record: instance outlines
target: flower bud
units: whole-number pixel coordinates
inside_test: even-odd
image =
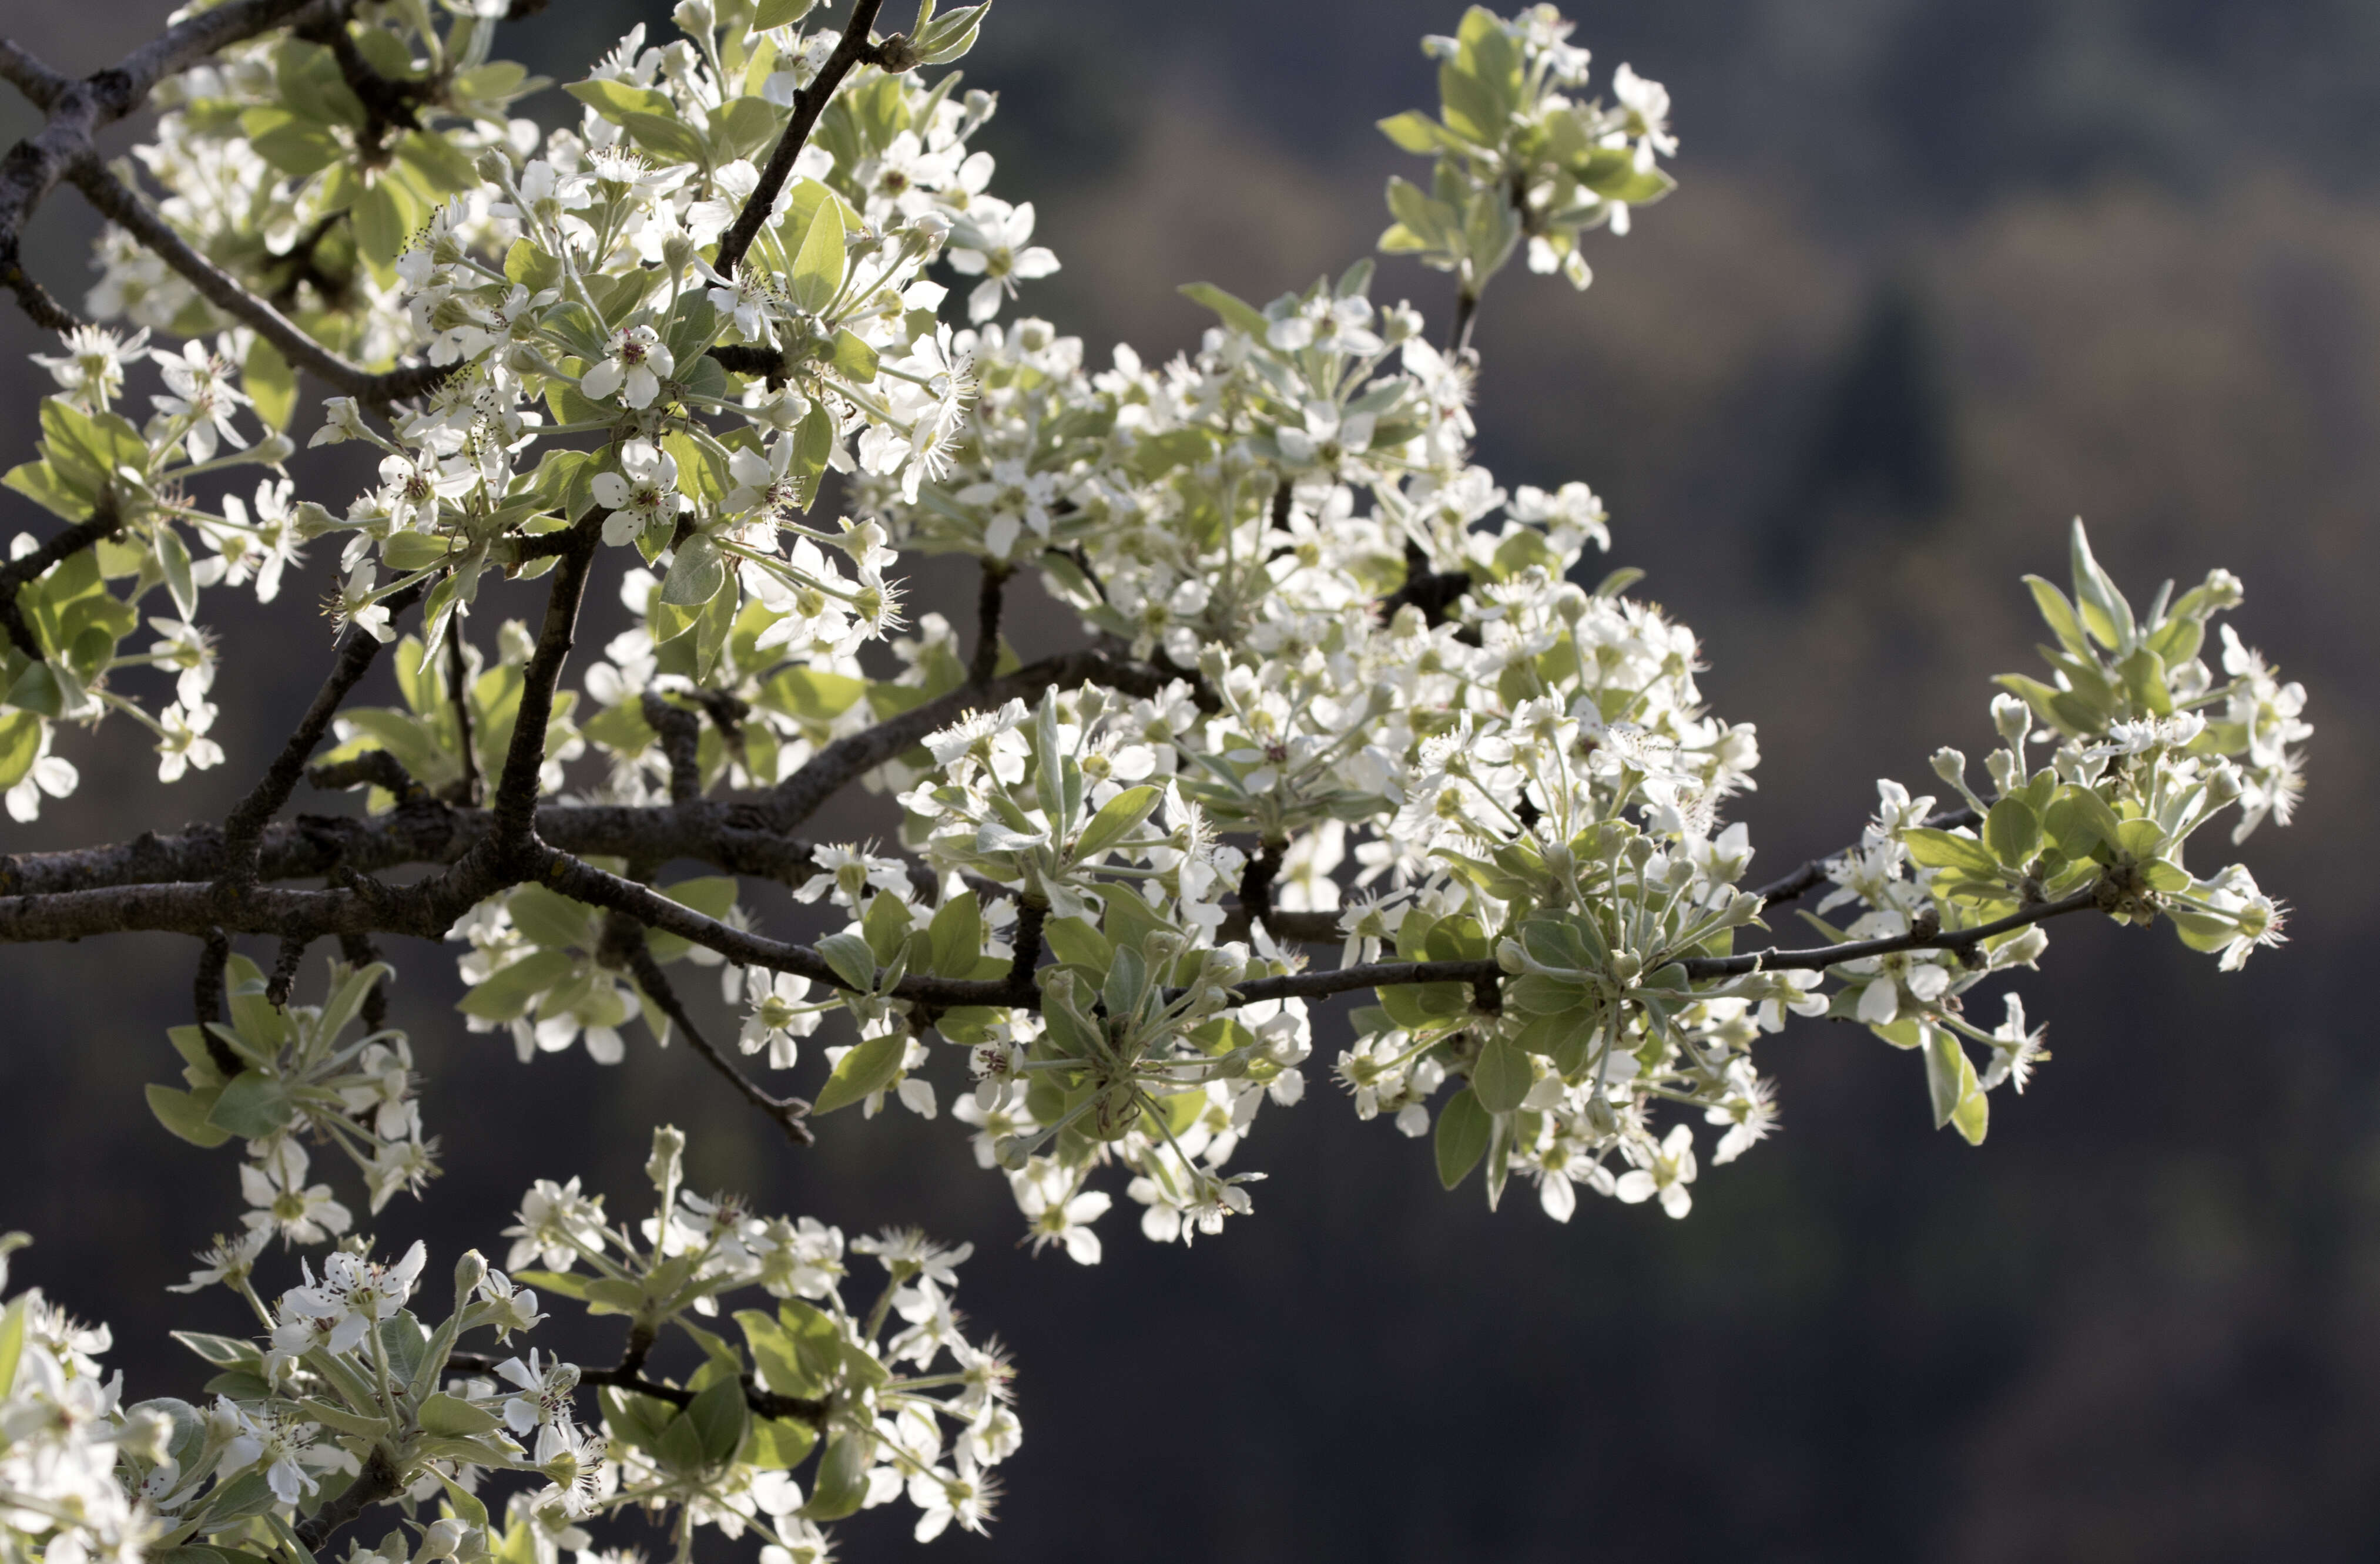
[[[480,153],[473,165],[482,178],[500,184],[509,181],[512,171],[512,163],[501,149],[492,146]]]
[[[483,1255],[477,1249],[466,1251],[457,1260],[453,1272],[457,1309],[463,1302],[486,1278],[489,1267]]]
[[[1932,769],[1945,782],[1955,787],[1963,789],[1967,758],[1961,751],[1947,746],[1937,750],[1930,758]]]
[[[422,1542],[414,1558],[414,1564],[431,1564],[435,1561],[455,1558],[471,1527],[459,1519],[449,1517],[431,1523],[425,1531]]]
[[[1994,723],[2003,741],[2012,749],[2022,751],[2032,722],[2031,708],[2021,698],[2011,694],[2003,694],[1995,697],[1991,706],[1991,713]]]

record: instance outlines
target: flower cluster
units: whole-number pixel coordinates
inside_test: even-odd
[[[156,1117],[201,1146],[242,1141],[248,1211],[184,1289],[227,1286],[256,1314],[259,1338],[183,1337],[213,1366],[212,1402],[123,1405],[91,1358],[105,1343],[29,1294],[0,1323],[0,1561],[214,1549],[303,1563],[370,1502],[403,1503],[410,1524],[345,1564],[597,1557],[593,1523],[640,1508],[688,1558],[700,1527],[762,1541],[767,1564],[819,1564],[828,1522],[906,1497],[919,1539],[985,1526],[1018,1435],[1005,1355],[953,1309],[960,1247],[768,1216],[685,1186],[683,1135],[655,1133],[650,1218],[618,1223],[573,1179],[529,1189],[504,1272],[466,1255],[443,1323],[415,1317],[425,1253],[378,1263],[308,1148],[336,1147],[376,1211],[436,1171],[406,1037],[388,1028],[366,929],[455,941],[466,1030],[618,1062],[632,1023],[688,1045],[797,1140],[844,1108],[953,1117],[1015,1201],[1030,1245],[1093,1265],[1120,1193],[1151,1242],[1192,1243],[1251,1211],[1256,1120],[1302,1102],[1312,1064],[1496,1204],[1518,1172],[1563,1222],[1584,1191],[1685,1217],[1703,1167],[1732,1163],[1779,1123],[1754,1048],[1798,1016],[1833,1016],[1922,1057],[1935,1123],[1980,1142],[1992,1094],[2048,1058],[2018,995],[1986,1028],[1977,990],[2043,959],[2053,917],[2158,921],[2229,970],[2283,938],[2284,914],[2242,865],[2184,861],[2209,823],[2287,825],[2302,790],[2305,694],[2214,618],[2243,598],[2228,572],[2134,611],[2072,530],[2070,592],[2034,577],[2050,677],[2004,676],[1981,777],[1945,748],[1931,797],[1888,780],[1860,841],[1816,867],[1760,886],[1741,806],[1761,759],[1756,731],[1707,709],[1694,633],[1587,558],[1612,544],[1606,507],[1581,480],[1519,481],[1475,461],[1470,321],[1512,255],[1585,286],[1583,242],[1670,188],[1668,94],[1623,64],[1602,96],[1550,6],[1430,38],[1441,104],[1382,127],[1435,164],[1427,188],[1392,180],[1385,249],[1455,275],[1455,310],[1439,343],[1364,261],[1260,305],[1193,283],[1214,324],[1161,365],[1010,309],[1059,264],[973,139],[996,105],[950,75],[987,9],[924,5],[905,35],[811,26],[812,0],[682,0],[665,44],[637,29],[568,91],[579,116],[549,135],[507,111],[538,83],[490,54],[499,6],[450,0],[230,40],[173,84],[146,168],[160,221],[212,270],[111,230],[91,308],[137,329],[78,328],[54,357],[38,455],[6,480],[69,524],[47,543],[19,538],[0,577],[0,789],[18,821],[79,783],[56,729],[121,712],[155,733],[164,781],[214,764],[216,638],[197,618],[202,588],[277,593],[320,540],[343,673],[253,801],[275,814],[327,727],[318,787],[368,787],[365,819],[273,828],[276,867],[250,828],[177,843],[184,882],[137,886],[140,927],[283,937],[274,979],[211,937],[199,1024],[173,1030],[188,1089],[149,1088]],[[296,493],[294,330],[345,384],[308,443],[362,447],[374,476],[342,512]],[[464,1351],[534,1327],[540,1294],[625,1322],[613,1368]],[[980,581],[973,634],[905,605],[905,560],[958,555]],[[1087,644],[1024,664],[1000,624],[1031,586]],[[877,795],[875,836],[823,844],[793,834],[853,781]],[[736,1047],[712,1047],[665,969],[714,967]],[[623,610],[573,688],[558,687],[592,580]],[[817,937],[798,945],[758,928],[741,877],[776,880]],[[285,1003],[308,940],[336,934],[345,952],[319,1007]],[[273,1241],[327,1247],[269,1307],[251,1279]],[[544,614],[472,632],[483,592],[547,581]],[[383,644],[401,704],[344,704]],[[1816,945],[1791,949],[1769,920],[1812,890]],[[1366,995],[1318,1062],[1317,1000]],[[273,469],[249,497],[199,491],[237,462]],[[808,1101],[763,1090],[738,1059],[808,1079]],[[160,382],[142,425],[115,410],[136,370]],[[321,891],[253,883],[328,873]]]

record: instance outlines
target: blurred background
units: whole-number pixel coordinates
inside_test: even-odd
[[[2025,570],[2063,579],[2065,524],[2077,511],[2129,592],[2226,564],[2248,581],[2240,632],[2312,691],[2313,785],[2295,828],[2260,831],[2245,856],[2296,909],[2289,945],[2229,976],[2158,932],[2072,926],[2022,991],[2056,1054],[2023,1097],[2003,1097],[1983,1150],[1931,1131],[1919,1064],[1854,1029],[1807,1023],[1764,1046],[1781,1084],[1785,1133],[1700,1182],[1688,1221],[1594,1200],[1560,1228],[1520,1188],[1500,1214],[1438,1190],[1427,1147],[1355,1120],[1328,1076],[1340,1034],[1323,1020],[1305,1105],[1266,1112],[1235,1165],[1268,1170],[1254,1216],[1191,1252],[1147,1244],[1120,1208],[1095,1270],[1014,1248],[1020,1219],[949,1120],[833,1118],[795,1155],[679,1048],[600,1070],[577,1051],[519,1067],[504,1039],[465,1033],[445,955],[403,948],[397,1020],[412,1030],[449,1174],[378,1223],[383,1242],[488,1246],[530,1178],[580,1172],[634,1213],[649,1122],[687,1126],[696,1179],[856,1230],[907,1221],[977,1245],[959,1301],[1015,1347],[1026,1437],[993,1535],[936,1544],[949,1560],[2187,1560],[2380,1557],[2380,1073],[2356,994],[2376,938],[2371,815],[2380,489],[2380,8],[2346,0],[1691,0],[1579,11],[1600,85],[1622,59],[1674,91],[1682,188],[1623,239],[1595,238],[1590,291],[1508,271],[1479,322],[1481,456],[1506,484],[1585,479],[1609,502],[1618,562],[1702,635],[1711,704],[1762,729],[1761,791],[1740,802],[1768,874],[1853,838],[1885,774],[1928,792],[1936,745],[1988,749],[1988,676],[2034,663]],[[1172,288],[1203,278],[1259,300],[1344,265],[1378,236],[1383,177],[1411,168],[1371,123],[1436,98],[1416,39],[1457,21],[1453,0],[1209,0],[1181,6],[1002,0],[965,72],[1002,102],[982,139],[1066,268],[1023,299],[1104,358],[1121,338],[1155,359],[1193,343],[1206,318]],[[200,1370],[162,1339],[169,1324],[244,1329],[229,1297],[162,1293],[237,1203],[232,1158],[172,1141],[141,1111],[139,1085],[176,1073],[162,1029],[188,1013],[191,942],[138,935],[70,948],[0,949],[0,1223],[39,1235],[17,1275],[114,1324],[134,1395],[194,1391]],[[0,849],[68,844],[222,815],[320,677],[329,557],[321,550],[256,636],[234,637],[216,694],[232,765],[165,791],[129,723],[73,743],[84,787]],[[163,4],[12,5],[4,28],[58,68],[88,72],[155,29]],[[577,0],[520,27],[505,51],[564,80],[658,2]],[[27,244],[29,264],[73,298],[93,224],[70,191],[51,198]],[[853,1561],[913,1552],[899,1506],[840,1528]],[[25,455],[44,375],[28,365],[0,380],[0,419]],[[1374,297],[1445,313],[1447,279],[1386,261]],[[43,346],[14,311],[0,315],[0,363]],[[318,461],[301,491],[342,503],[353,474]],[[482,604],[479,632],[542,600],[526,588]],[[0,533],[55,525],[7,494]],[[608,1333],[555,1331],[606,1362]]]

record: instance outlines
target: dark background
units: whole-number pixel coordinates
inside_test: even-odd
[[[638,1043],[614,1072],[463,1032],[445,954],[407,948],[398,1018],[413,1031],[450,1171],[425,1204],[391,1206],[382,1238],[488,1246],[530,1177],[580,1171],[634,1212],[646,1127],[658,1115],[691,1128],[696,1178],[857,1230],[905,1220],[978,1243],[961,1301],[1017,1349],[1026,1437],[994,1536],[938,1544],[953,1559],[2334,1559],[2379,1554],[2380,1095],[2366,1018],[2375,577],[2370,523],[2380,450],[2380,8],[2336,0],[1697,0],[1586,9],[1598,84],[1624,58],[1677,94],[1682,189],[1623,240],[1596,239],[1589,292],[1509,272],[1482,315],[1481,455],[1507,483],[1586,478],[1609,500],[1619,562],[1704,636],[1714,706],[1762,728],[1761,792],[1740,802],[1771,873],[1854,836],[1884,773],[1929,792],[1932,747],[1990,748],[1987,676],[2032,663],[2023,570],[2062,577],[2065,520],[2078,510],[2129,590],[2228,564],[2249,583],[2240,629],[2313,691],[2313,783],[2298,825],[2249,844],[2259,879],[2296,905],[2291,944],[2227,976],[2159,932],[2073,926],[2022,989],[2057,1054],[2023,1098],[2001,1094],[1982,1151],[1930,1131],[1919,1067],[1859,1030],[1807,1023],[1764,1047],[1782,1083],[1786,1132],[1737,1167],[1706,1170],[1687,1222],[1595,1200],[1557,1228],[1521,1188],[1500,1216],[1437,1189],[1426,1148],[1354,1120],[1327,1075],[1338,1041],[1325,1023],[1305,1106],[1268,1109],[1236,1166],[1268,1170],[1255,1216],[1190,1253],[1148,1245],[1120,1208],[1096,1270],[1013,1249],[1019,1219],[950,1121],[836,1119],[795,1156],[685,1055]],[[1172,290],[1202,276],[1260,300],[1362,253],[1379,231],[1381,178],[1405,164],[1369,124],[1435,98],[1415,39],[1458,19],[1451,0],[1153,6],[1003,0],[966,71],[1003,101],[984,139],[1067,268],[1024,300],[1104,355],[1120,335],[1153,358],[1193,342],[1204,318]],[[139,1084],[174,1076],[162,1029],[187,1012],[190,942],[139,935],[74,947],[0,950],[0,1221],[40,1236],[17,1274],[115,1326],[135,1396],[196,1387],[164,1328],[242,1328],[228,1296],[171,1300],[159,1290],[237,1205],[231,1158],[172,1142],[140,1110]],[[128,722],[69,740],[84,789],[0,846],[64,845],[222,813],[319,677],[327,546],[256,633],[233,637],[217,693],[232,766],[164,791]],[[154,27],[163,5],[13,3],[6,29],[62,69],[93,69]],[[564,79],[649,6],[577,3],[521,27],[509,51]],[[43,210],[28,260],[71,297],[91,224],[68,191]],[[909,1552],[900,1505],[842,1528],[851,1559]],[[1388,262],[1374,293],[1444,312],[1445,279]],[[6,426],[25,432],[46,378],[29,366],[6,377]],[[317,463],[306,491],[338,504],[353,473]],[[540,600],[524,589],[483,604],[479,631]],[[52,524],[7,495],[0,534]],[[10,313],[2,363],[39,345]],[[609,1336],[560,1330],[600,1361]]]

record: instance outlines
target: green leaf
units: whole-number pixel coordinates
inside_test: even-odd
[[[1060,963],[1083,967],[1096,981],[1113,963],[1113,945],[1099,930],[1081,917],[1072,916],[1046,920],[1043,930],[1044,941]]]
[[[1925,1054],[1928,1085],[1937,1128],[1954,1124],[1969,1144],[1981,1144],[1987,1125],[1988,1106],[1969,1057],[1952,1034],[1943,1029],[1930,1027]]]
[[[1517,1109],[1536,1080],[1525,1055],[1511,1039],[1500,1036],[1489,1038],[1483,1046],[1472,1070],[1471,1087],[1480,1107],[1491,1113],[1506,1113]]]
[[[2119,649],[2131,644],[2137,631],[2129,604],[2093,555],[2082,523],[2078,516],[2072,525],[2070,535],[2071,567],[2082,623],[2091,636],[2110,649]]]
[[[1438,151],[1443,141],[1439,128],[1427,115],[1418,111],[1407,112],[1378,121],[1378,127],[1400,149],[1415,154],[1428,154]]]
[[[808,1424],[789,1419],[755,1419],[747,1458],[757,1470],[790,1470],[805,1461],[817,1443],[817,1431]]]
[[[837,1521],[857,1511],[868,1492],[868,1472],[874,1447],[872,1434],[839,1428],[829,1438],[816,1472],[812,1496],[800,1513],[813,1522]]]
[[[352,224],[359,254],[381,269],[392,265],[409,235],[408,212],[394,181],[383,177],[366,188],[352,209]]]
[[[426,1433],[452,1437],[471,1437],[492,1431],[500,1425],[501,1419],[492,1412],[443,1391],[431,1395],[421,1402],[418,1415],[419,1425]]]
[[[845,270],[844,231],[839,201],[829,200],[820,201],[794,258],[793,268],[786,280],[789,296],[795,308],[813,315],[823,311],[840,291]]]
[[[577,958],[564,951],[540,949],[492,975],[486,981],[471,988],[456,1007],[465,1013],[487,1020],[504,1022],[516,1019],[528,1010],[536,998],[565,979],[577,965]]]
[[[2010,868],[2021,868],[2036,854],[2041,839],[2040,819],[2022,798],[2004,797],[1994,803],[1985,821],[1984,839],[1993,856]]]
[[[2103,843],[2113,848],[2119,839],[2121,825],[2104,799],[2094,790],[2071,783],[2061,786],[2042,818],[2045,829],[2067,857],[2079,860],[2092,856],[2095,849]]]
[[[848,330],[837,329],[832,343],[832,363],[845,378],[856,384],[866,384],[876,381],[879,373],[879,356],[874,348]],[[797,448],[797,460],[802,459],[802,453]],[[807,418],[804,427],[805,432],[808,427]]]
[[[800,1299],[786,1299],[779,1304],[779,1320],[793,1346],[798,1369],[815,1389],[808,1393],[820,1393],[833,1383],[844,1363],[843,1351],[844,1340],[841,1328],[832,1316]]]
[[[0,1398],[6,1398],[10,1392],[20,1359],[26,1329],[27,1300],[21,1295],[7,1306],[5,1314],[0,1314]]]
[[[680,545],[661,588],[661,601],[677,606],[691,607],[708,603],[726,584],[726,570],[717,543],[706,535],[695,534]]]
[[[297,405],[298,388],[294,371],[276,347],[261,334],[253,341],[243,366],[243,388],[253,403],[258,418],[272,430],[286,430]]]
[[[1936,829],[1920,827],[1905,829],[1900,835],[1912,861],[1925,867],[1961,869],[1985,879],[1999,873],[1999,864],[1983,843],[1975,839]]]
[[[172,1134],[207,1149],[220,1146],[231,1138],[231,1132],[213,1125],[209,1116],[217,1094],[196,1095],[152,1083],[144,1089],[153,1115]]]
[[[2038,576],[2029,575],[2022,579],[2030,588],[2046,623],[2068,652],[2078,657],[2088,655],[2088,649],[2082,624],[2068,599],[2054,584]]]
[[[876,957],[867,940],[861,935],[845,932],[827,937],[818,942],[817,949],[845,987],[853,991],[866,993],[873,988],[876,973]]]
[[[528,1286],[541,1291],[549,1291],[577,1301],[584,1301],[589,1278],[542,1269],[526,1269],[511,1272],[511,1279],[518,1284]]]
[[[906,1033],[897,1032],[862,1041],[842,1057],[811,1108],[814,1115],[822,1115],[860,1101],[889,1085],[899,1070],[908,1039]]]
[[[1269,323],[1261,313],[1245,301],[1211,284],[1195,283],[1182,285],[1178,292],[1217,313],[1227,326],[1262,341],[1269,329]]]
[[[173,1331],[172,1337],[213,1366],[227,1368],[255,1368],[262,1364],[261,1351],[249,1341],[212,1334],[186,1331]]]
[[[760,0],[750,29],[756,33],[771,30],[798,21],[808,13],[817,0]]]
[[[1437,1169],[1442,1186],[1450,1191],[1458,1186],[1485,1155],[1493,1127],[1493,1118],[1468,1086],[1455,1093],[1439,1110],[1434,1143]]]
[[[1163,796],[1158,787],[1143,784],[1120,792],[1098,811],[1075,842],[1073,856],[1077,863],[1088,862],[1113,846],[1136,829],[1153,813]]]
[[[907,904],[899,897],[889,892],[880,891],[869,900],[862,919],[862,932],[877,964],[881,967],[891,967],[906,947],[912,927],[912,919]]]
[[[208,1113],[209,1124],[249,1141],[262,1138],[287,1125],[296,1114],[280,1080],[257,1070],[246,1070],[227,1084]]]
[[[743,1440],[747,1416],[744,1390],[738,1379],[725,1377],[702,1391],[686,1409],[686,1416],[697,1430],[707,1462],[715,1466],[733,1458]]]
[[[519,887],[507,897],[506,909],[516,927],[532,942],[549,951],[569,948],[592,949],[596,939],[595,909],[539,885],[531,884]]]
[[[928,932],[933,969],[939,976],[971,977],[982,950],[982,923],[978,898],[971,891],[947,899],[936,911]]]

